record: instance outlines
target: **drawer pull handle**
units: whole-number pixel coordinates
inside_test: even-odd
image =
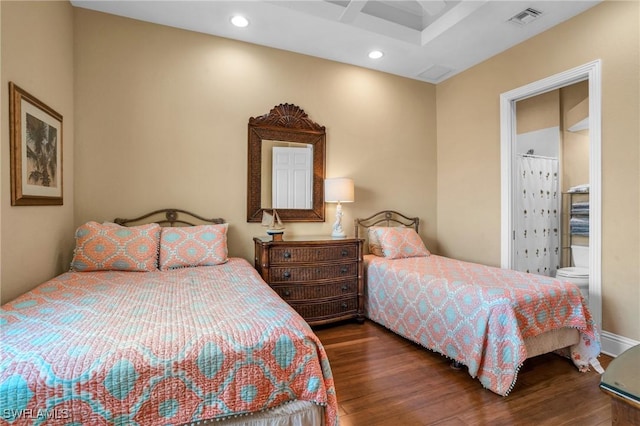
[[[348,291],[349,289],[350,288],[346,285],[345,285],[341,287],[342,291]]]
[[[344,248],[341,252],[341,255],[344,257],[348,255],[348,251],[345,249]]]
[[[342,267],[340,271],[343,274],[348,272],[348,268],[345,266],[346,267]]]
[[[292,293],[288,290],[285,290],[284,293],[285,296],[290,296],[291,294]]]
[[[291,275],[290,271],[285,271],[283,274],[283,278],[287,279],[291,277]]]
[[[289,251],[285,251],[287,252],[284,252],[283,257],[286,259],[290,259],[291,257],[291,253]]]
[[[343,302],[341,306],[342,306],[342,308],[346,309],[348,306],[346,302]]]

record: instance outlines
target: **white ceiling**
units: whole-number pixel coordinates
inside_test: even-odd
[[[576,0],[543,0],[519,1],[497,0],[289,0],[193,1],[143,0],[133,1],[111,0],[71,0],[74,6],[271,47],[350,64],[432,83],[438,83],[483,61],[598,4],[601,0],[580,1]],[[539,17],[525,25],[513,23],[508,20],[528,8],[542,12]],[[242,14],[250,21],[249,26],[240,29],[231,25],[230,18],[235,14]],[[373,60],[368,57],[368,52],[376,48],[385,54],[381,59]]]

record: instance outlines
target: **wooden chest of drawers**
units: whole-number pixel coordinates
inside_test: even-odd
[[[288,239],[281,241],[271,241],[269,237],[255,237],[254,241],[255,247],[255,266],[265,281],[311,325],[318,325],[353,318],[363,322],[363,240],[350,238],[340,239],[333,239],[325,237],[303,237]]]

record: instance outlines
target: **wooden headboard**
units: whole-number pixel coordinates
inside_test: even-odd
[[[417,233],[419,229],[419,217],[409,217],[393,210],[384,210],[365,218],[358,218],[354,219],[355,235],[358,239],[361,227],[366,229],[373,226],[384,226],[388,227],[393,226],[400,226],[413,227]],[[362,236],[366,238],[366,233]]]
[[[118,218],[114,219],[114,223],[124,226],[136,225],[139,222],[149,223],[154,222],[159,224],[162,226],[194,226],[200,224],[222,224],[226,222],[221,218],[205,218],[185,210],[168,208],[157,210],[132,219]],[[156,216],[160,218],[154,219],[152,218]]]

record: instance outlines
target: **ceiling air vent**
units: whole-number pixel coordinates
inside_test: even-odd
[[[532,8],[528,8],[523,11],[518,13],[507,21],[520,25],[524,25],[528,24],[538,18],[543,13],[540,11]]]
[[[436,82],[446,75],[450,73],[453,69],[448,67],[435,64],[437,65],[431,65],[430,67],[418,74],[418,77],[429,82]]]

